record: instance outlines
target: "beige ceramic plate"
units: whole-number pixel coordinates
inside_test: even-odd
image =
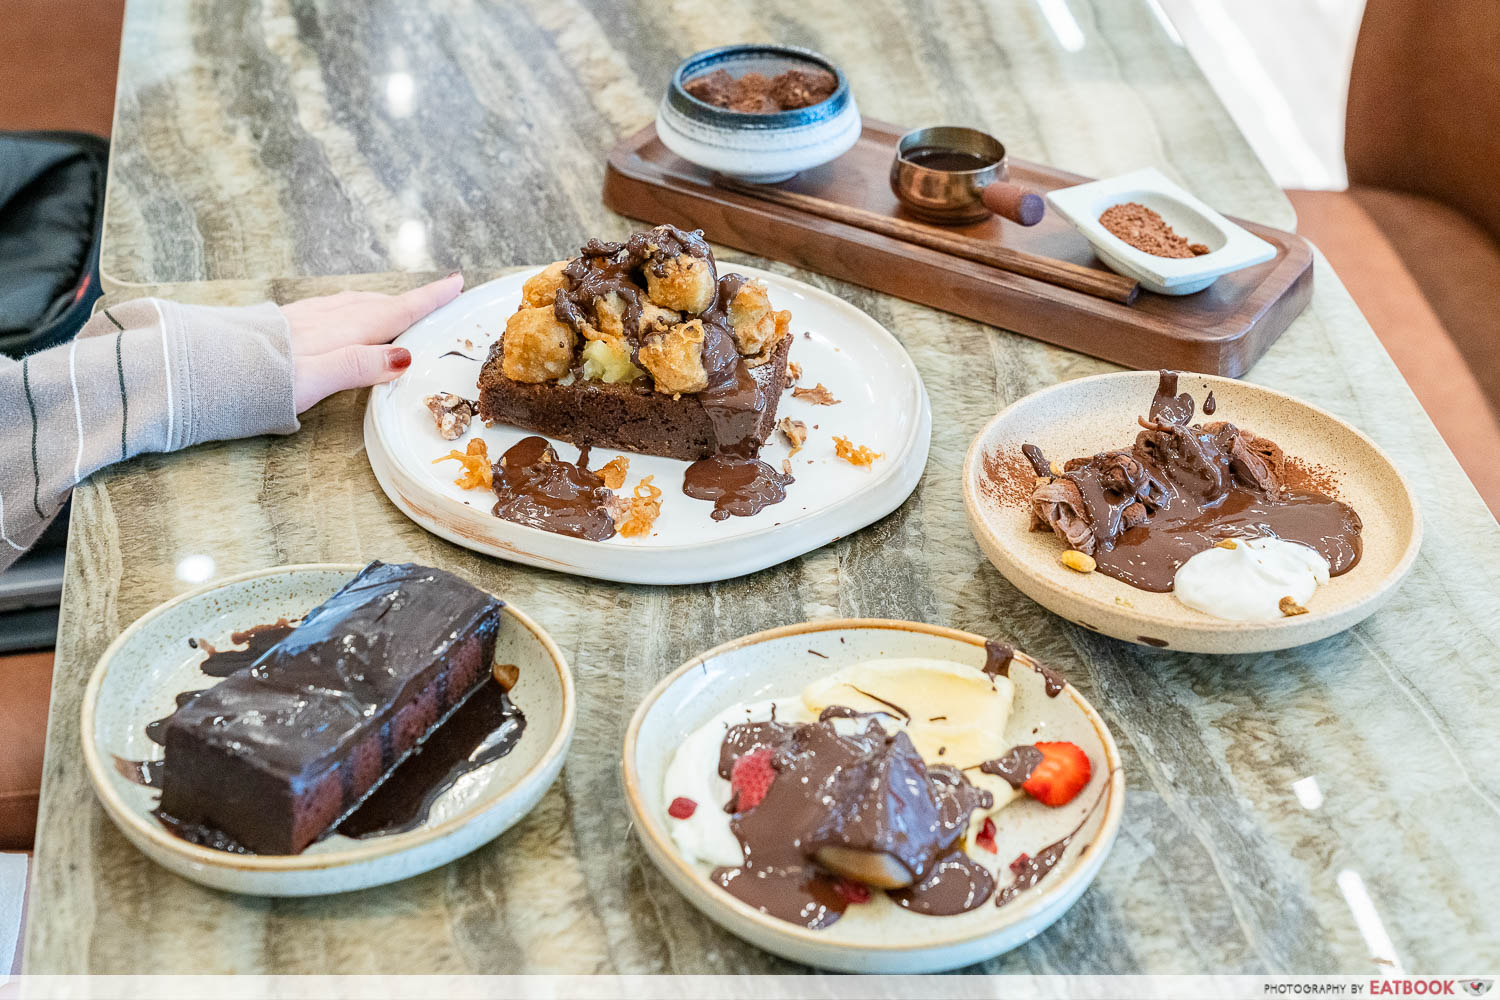
[[[1265,622],[1229,622],[1186,607],[1171,594],[1145,592],[1099,573],[1078,574],[1059,562],[1063,546],[1050,532],[1030,532],[1028,498],[1033,474],[1019,451],[1023,443],[1036,443],[1051,460],[1059,461],[1128,445],[1137,433],[1136,417],[1147,412],[1159,378],[1157,372],[1124,372],[1064,382],[1025,397],[999,413],[972,442],[963,467],[963,488],[971,528],[982,549],[1001,573],[1020,590],[1056,614],[1092,630],[1135,643],[1202,653],[1245,653],[1287,648],[1321,639],[1357,624],[1389,599],[1414,562],[1423,534],[1416,502],[1405,480],[1378,447],[1355,428],[1326,412],[1265,387],[1222,377],[1183,373],[1179,386],[1200,404],[1211,389],[1218,405],[1213,417],[1269,437],[1321,479],[1328,479],[1336,497],[1352,506],[1363,520],[1363,557],[1353,569],[1320,587],[1308,604],[1309,614]]]
[[[575,696],[569,667],[550,637],[526,615],[508,604],[497,643],[496,660],[519,667],[512,698],[526,717],[526,729],[510,754],[463,777],[436,801],[427,820],[413,831],[362,839],[332,835],[294,856],[243,856],[196,846],[168,833],[151,814],[159,794],[120,775],[113,760],[159,759],[162,749],[145,737],[145,725],[172,712],[175,694],[211,684],[197,667],[204,656],[186,644],[190,636],[229,646],[229,633],[282,617],[299,617],[325,599],[363,568],[357,564],[314,564],[279,567],[230,577],[170,600],[133,623],[107,648],[87,686],[82,707],[82,747],[87,770],[106,813],[132,843],[158,863],[179,875],[215,888],[258,895],[303,896],[345,891],[397,881],[448,863],[499,836],[534,806],[559,773],[574,729]]]
[[[997,813],[997,853],[976,850],[972,855],[995,871],[1001,887],[1012,880],[1004,866],[1023,851],[1032,853],[1078,829],[1056,868],[1041,883],[1002,908],[991,901],[958,916],[928,917],[902,910],[882,894],[848,911],[827,929],[811,930],[771,917],[729,895],[707,879],[709,868],[683,857],[669,831],[663,783],[672,755],[690,733],[735,704],[797,694],[810,682],[855,663],[885,657],[932,657],[981,667],[985,661],[984,637],[944,627],[901,621],[842,619],[801,623],[743,637],[695,657],[661,682],[637,708],[626,735],[622,768],[627,801],[637,833],[654,863],[698,910],[733,933],[766,950],[798,962],[845,971],[892,973],[932,972],[972,964],[1011,949],[1046,929],[1078,899],[1101,867],[1117,833],[1123,808],[1124,780],[1115,743],[1099,714],[1069,684],[1055,697],[1047,696],[1044,679],[1024,653],[1017,656],[1009,673],[1017,690],[1007,733],[1018,743],[1063,739],[1082,746],[1094,766],[1090,782],[1070,804],[1053,810],[1025,796]]]

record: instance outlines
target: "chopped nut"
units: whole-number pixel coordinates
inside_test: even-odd
[[[813,388],[795,388],[792,393],[793,397],[805,400],[815,405],[835,405],[841,402],[833,397],[831,392],[820,382]]]
[[[618,490],[624,485],[630,461],[624,456],[618,456],[599,469],[594,472],[610,490]]]
[[[1097,566],[1094,558],[1080,551],[1070,549],[1064,551],[1060,557],[1063,565],[1079,573],[1086,573],[1093,572]]]
[[[481,438],[476,437],[469,441],[466,452],[452,451],[434,460],[433,464],[449,460],[455,460],[461,463],[464,471],[454,482],[463,489],[492,488],[493,468],[488,458],[486,442]]]
[[[1226,538],[1217,542],[1214,547],[1229,550],[1235,550],[1238,546],[1234,539]]]
[[[439,434],[446,440],[456,440],[466,432],[474,415],[474,407],[470,401],[453,393],[438,393],[426,396],[424,402],[434,417]]]
[[[875,452],[863,445],[855,446],[846,437],[834,436],[836,455],[853,465],[861,467],[867,467],[884,454]]]
[[[782,464],[782,468],[783,474],[788,476],[792,475],[792,466],[789,458],[784,458]]]
[[[514,664],[493,664],[492,673],[495,679],[505,691],[509,691],[513,688],[519,677],[519,667]]]
[[[1284,596],[1279,600],[1278,607],[1284,615],[1289,617],[1308,613],[1307,609],[1297,604],[1291,596]]]
[[[794,420],[788,417],[783,417],[777,424],[778,430],[785,435],[792,445],[789,456],[795,455],[802,447],[807,437],[807,428],[805,422]]]
[[[1049,469],[1054,477],[1061,477],[1064,471],[1057,461],[1051,461],[1049,464]]]
[[[640,537],[649,533],[655,521],[660,516],[662,490],[652,485],[653,476],[646,476],[634,488],[632,498],[621,498],[625,506],[623,516],[617,519],[617,532],[624,537]]]
[[[795,362],[789,361],[787,367],[789,378],[788,385],[794,385],[800,379],[801,373],[801,367]]]

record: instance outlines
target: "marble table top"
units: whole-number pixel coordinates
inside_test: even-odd
[[[1331,410],[1374,437],[1415,485],[1428,535],[1413,574],[1386,609],[1345,634],[1289,652],[1215,659],[1116,643],[1048,614],[1009,585],[984,559],[966,527],[958,471],[967,442],[996,408],[1055,381],[1111,370],[1107,364],[922,307],[774,264],[845,297],[893,330],[911,354],[933,399],[933,448],[922,484],[904,506],[877,524],[782,566],[719,584],[663,589],[588,581],[482,557],[421,531],[383,498],[362,451],[363,393],[344,393],[309,411],[300,433],[145,456],[96,476],[75,493],[25,962],[27,972],[800,972],[704,921],[653,867],[633,838],[618,781],[619,748],[633,707],[659,678],[704,647],[776,624],[829,615],[932,621],[1006,639],[1060,668],[1103,713],[1121,746],[1129,791],[1120,837],[1094,885],[1058,923],[1025,946],[971,971],[1100,973],[1436,971],[1500,966],[1500,779],[1494,766],[1500,646],[1500,530],[1321,256],[1311,305],[1247,377]],[[649,119],[657,85],[682,53],[741,37],[786,39],[826,50],[848,68],[867,112],[895,121],[960,118],[993,127],[1019,155],[1094,173],[1159,162],[1218,208],[1285,227],[1293,216],[1191,64],[1141,4],[1070,0],[1086,45],[1068,53],[1030,3],[890,5],[764,3],[738,24],[705,0],[638,9],[599,3],[401,5],[222,3],[185,22],[154,1],[130,6],[104,268],[135,293],[230,305],[356,287],[401,290],[427,273],[312,274],[464,266],[472,286],[508,264],[554,259],[588,235],[629,229],[597,203],[603,150]],[[576,671],[580,729],[563,776],[525,821],[467,858],[403,883],[325,899],[267,900],[216,893],[165,873],[125,842],[96,804],[77,751],[80,692],[101,651],[132,620],[191,585],[176,570],[187,555],[210,557],[219,576],[282,563],[408,558],[453,569],[515,602],[550,630]]]

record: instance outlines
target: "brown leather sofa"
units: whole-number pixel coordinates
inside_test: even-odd
[[[1491,510],[1500,515],[1500,240],[1500,1],[1452,0],[1436,7],[1421,0],[1367,0],[1352,68],[1347,109],[1345,154],[1351,186],[1346,192],[1287,191],[1298,213],[1298,229],[1325,253]]]

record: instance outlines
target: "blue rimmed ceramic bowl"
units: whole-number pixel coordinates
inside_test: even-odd
[[[659,137],[672,152],[694,164],[743,181],[768,184],[785,180],[801,171],[829,162],[851,148],[861,133],[861,119],[846,77],[838,67],[816,52],[791,46],[743,44],[702,51],[686,59],[675,71],[659,109],[656,126]],[[791,68],[820,68],[834,74],[837,84],[831,97],[808,107],[768,113],[732,111],[712,105],[688,94],[684,83],[722,68],[737,78],[753,71],[772,77]]]

